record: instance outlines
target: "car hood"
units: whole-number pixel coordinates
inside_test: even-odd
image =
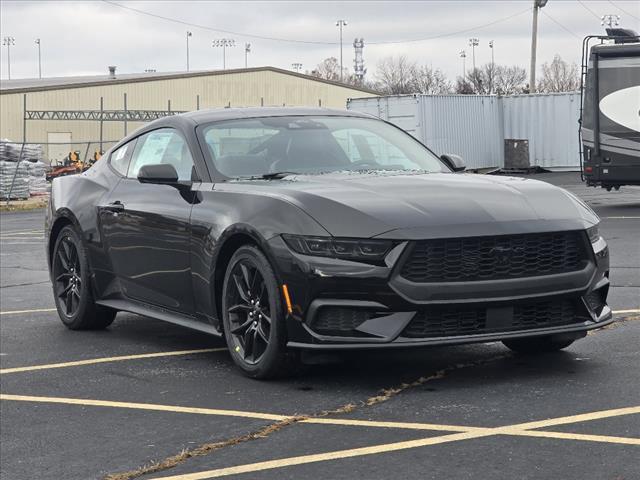
[[[278,196],[297,205],[323,226],[331,235],[345,237],[433,238],[452,236],[469,236],[584,229],[598,222],[598,217],[589,207],[571,193],[547,183],[524,178],[467,174],[420,174],[358,173],[353,172],[316,175],[291,175],[283,179],[251,182],[252,192]]]

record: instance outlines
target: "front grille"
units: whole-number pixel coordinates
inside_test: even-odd
[[[581,231],[479,237],[424,240],[415,242],[409,255],[400,271],[400,275],[410,281],[418,283],[475,281],[505,279],[547,275],[580,270],[586,257]]]
[[[504,321],[504,307],[497,307],[502,310],[498,321],[494,320],[494,315],[491,308],[436,308],[418,312],[401,334],[402,337],[416,338],[444,337],[503,332],[560,326],[575,323],[579,323],[587,319],[580,316],[577,310],[575,300],[564,300],[560,301],[546,301],[513,306],[512,316]]]
[[[312,325],[313,330],[323,335],[340,336],[365,336],[367,335],[354,330],[364,322],[375,316],[373,312],[367,310],[339,307],[322,307]]]

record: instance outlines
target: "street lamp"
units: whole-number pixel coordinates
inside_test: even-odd
[[[226,48],[229,47],[235,47],[235,41],[234,39],[230,39],[222,38],[223,39],[219,39],[213,40],[212,45],[215,48],[222,48],[223,50],[223,69],[226,69]]]
[[[251,44],[249,43],[245,43],[245,51],[244,49],[245,57],[245,68],[248,68],[248,55],[251,51]]]
[[[302,70],[303,63],[292,63],[291,65],[294,70],[298,73]]]
[[[41,62],[41,39],[39,38],[38,37],[35,41],[36,46],[37,44],[38,52],[38,63],[39,79],[43,78],[42,77]]]
[[[463,77],[462,75],[463,80],[465,79],[466,75],[466,52],[465,50],[461,50],[459,53],[459,55],[462,59],[463,69]]]
[[[189,60],[189,39],[192,35],[192,32],[188,31],[186,33],[186,69],[188,73],[190,69]]]
[[[7,36],[3,38],[3,46],[7,46],[7,65],[8,77],[9,81],[11,79],[10,70],[10,46],[15,46],[15,38],[11,36]]]
[[[531,54],[530,65],[530,72],[529,93],[535,93],[535,79],[537,39],[537,31],[538,15],[539,9],[545,6],[548,0],[534,0],[532,30]]]
[[[619,15],[615,15],[607,14],[608,15],[603,15],[601,18],[601,24],[602,26],[606,26],[610,28],[614,26],[619,26],[620,17]]]
[[[340,80],[342,83],[343,79],[343,27],[347,26],[347,22],[343,19],[340,19],[336,21],[336,26],[339,27],[340,31]]]
[[[476,67],[475,58],[475,47],[479,45],[479,39],[477,38],[470,38],[469,41],[469,45],[472,49],[472,61],[473,69],[475,72]]]

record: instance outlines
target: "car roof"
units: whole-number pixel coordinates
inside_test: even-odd
[[[348,110],[313,107],[249,107],[245,108],[223,108],[200,110],[177,115],[173,118],[181,117],[192,121],[197,124],[201,124],[216,121],[263,117],[290,116],[338,116],[361,117],[370,117],[369,115]]]

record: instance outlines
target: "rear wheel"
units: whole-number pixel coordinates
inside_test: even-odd
[[[90,329],[101,329],[110,325],[113,321],[116,314],[114,310],[96,305],[93,298],[90,285],[90,275],[87,258],[79,235],[72,226],[65,226],[59,233],[54,247],[52,259],[52,281],[57,310],[60,318],[64,325],[73,330]]]
[[[504,340],[503,344],[513,351],[521,353],[535,353],[559,351],[573,344],[576,339],[559,339],[552,336],[541,336],[539,337],[534,337],[508,340]]]
[[[261,251],[252,246],[242,246],[235,252],[228,265],[223,284],[222,299],[222,314],[226,341],[234,362],[249,376],[255,378],[270,378],[287,374],[296,363],[292,353],[286,351],[286,336],[283,307],[277,281],[270,263]]]

